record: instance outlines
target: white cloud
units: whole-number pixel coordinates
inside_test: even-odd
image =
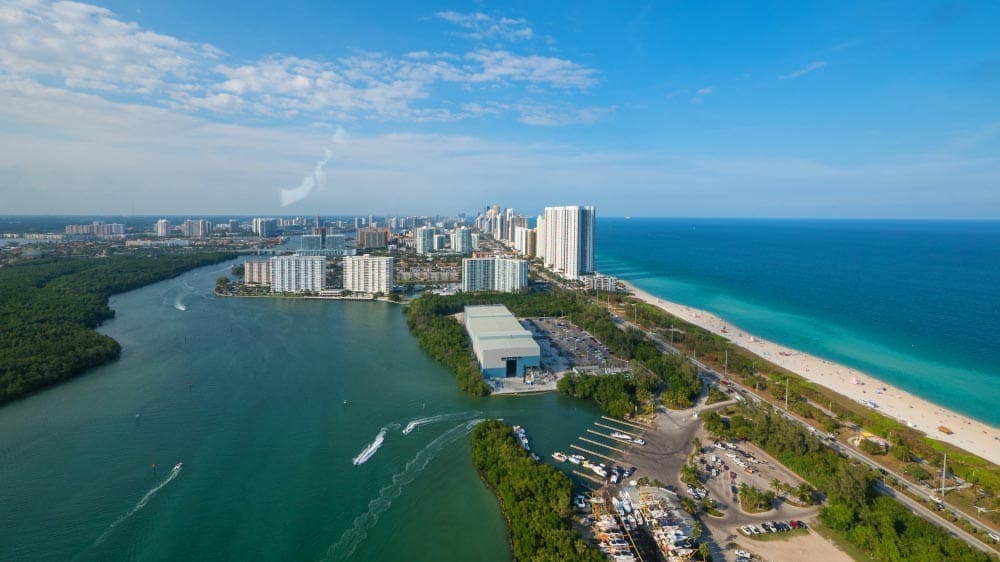
[[[459,36],[475,40],[492,39],[500,39],[510,41],[519,41],[533,38],[533,31],[524,18],[495,17],[482,13],[461,13],[452,11],[436,12],[436,17],[462,28],[464,32],[457,32]]]
[[[802,68],[789,74],[781,75],[778,78],[779,80],[794,79],[822,68],[829,64],[825,61],[813,61]]]
[[[714,87],[704,87],[699,89],[695,93],[696,95],[690,99],[690,102],[697,104],[702,103],[707,96],[711,95],[714,91]]]
[[[234,64],[215,46],[184,41],[141,28],[138,24],[126,21],[105,8],[78,3],[41,0],[18,0],[0,7],[0,74],[50,83],[54,79],[73,91],[142,95],[134,100],[195,113],[254,117],[351,120],[367,118],[421,122],[467,119],[482,113],[455,110],[458,105],[483,103],[496,98],[497,87],[507,93],[532,95],[531,105],[545,106],[551,90],[583,90],[597,85],[597,71],[563,58],[519,54],[506,50],[477,49],[462,55],[446,52],[410,51],[398,57],[382,53],[363,53],[325,60],[276,55]],[[437,16],[483,36],[525,37],[531,34],[524,20],[444,11]],[[511,111],[522,123],[542,122]],[[570,103],[563,93],[557,102],[563,107]],[[489,99],[479,99],[488,91]]]
[[[100,7],[72,2],[51,3],[40,0],[17,0],[0,6],[0,68],[9,73],[61,79],[66,86],[79,89],[146,93],[168,88],[171,81],[188,80],[200,64],[222,54],[217,48],[183,41],[139,28],[137,24],[121,21],[110,11]]]

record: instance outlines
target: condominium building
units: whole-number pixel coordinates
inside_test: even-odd
[[[277,220],[269,218],[258,218],[260,217],[252,219],[252,231],[260,237],[272,237],[276,235],[277,231]]]
[[[278,256],[270,258],[271,270],[271,286],[272,292],[279,293],[284,292],[297,293],[309,291],[317,293],[324,288],[326,259],[322,256]]]
[[[489,258],[463,258],[462,290],[466,292],[490,291],[503,292],[516,292],[528,286],[528,266],[526,260],[507,258],[491,257]]]
[[[442,251],[446,249],[447,239],[446,235],[439,234],[435,234],[433,240],[433,249],[436,251]]]
[[[165,219],[161,219],[156,222],[155,230],[156,236],[161,237],[165,237],[169,235],[170,231],[170,222]]]
[[[323,236],[318,234],[310,234],[301,236],[301,244],[300,246],[302,250],[321,250],[323,247]]]
[[[271,285],[271,262],[266,260],[249,260],[244,263],[244,282],[249,285]]]
[[[388,245],[389,233],[388,229],[384,229],[371,227],[362,228],[357,231],[356,242],[356,248],[361,249],[385,248]]]
[[[368,255],[363,256],[348,256],[343,259],[343,271],[344,289],[356,292],[373,294],[378,293],[387,294],[391,292],[394,284],[394,257],[375,257]]]
[[[212,228],[212,224],[210,221],[203,219],[189,219],[184,221],[182,228],[185,235],[194,238],[203,238],[211,236]]]
[[[594,251],[595,211],[593,206],[563,206],[559,207],[545,207],[542,224],[544,228],[544,248],[542,256],[547,267],[569,279],[577,279],[581,276],[594,272]]]
[[[453,230],[451,242],[452,250],[457,253],[462,254],[467,254],[471,253],[473,249],[472,240],[472,231],[468,228],[460,227]]]
[[[434,238],[435,232],[433,228],[427,226],[418,228],[414,232],[416,253],[421,254],[426,254],[431,252],[434,248]]]

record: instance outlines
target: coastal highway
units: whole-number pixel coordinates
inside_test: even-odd
[[[878,481],[876,485],[876,490],[897,500],[915,514],[944,528],[952,535],[963,540],[975,548],[990,554],[997,554],[995,549],[916,500]],[[821,438],[821,442],[841,453],[853,458],[886,476],[895,477],[899,484],[915,495],[934,501],[931,493],[907,481],[900,475],[889,470],[880,464],[849,447]],[[688,356],[689,360],[702,371],[703,375],[716,382],[724,380],[744,394],[752,397],[757,402],[767,402],[750,389],[736,383],[700,361]],[[661,338],[658,334],[651,332],[644,332],[659,348],[662,353],[681,354],[680,350]],[[773,406],[787,419],[801,425],[813,433],[818,433],[814,427],[774,403]],[[623,328],[645,329],[623,318],[613,316],[615,323]],[[977,529],[983,526],[954,510],[953,513],[965,520]]]

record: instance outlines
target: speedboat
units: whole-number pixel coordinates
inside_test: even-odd
[[[179,471],[182,469],[183,463],[184,462],[179,462],[173,467],[173,471]]]
[[[552,454],[552,457],[556,460],[560,462],[564,462],[567,461],[568,457],[563,453],[557,451]]]
[[[621,440],[630,441],[632,440],[632,437],[624,433],[618,432],[613,432],[612,434],[611,432],[611,437]]]
[[[586,458],[581,455],[577,454],[572,454],[567,457],[567,459],[572,463],[577,464],[581,464],[585,459]]]

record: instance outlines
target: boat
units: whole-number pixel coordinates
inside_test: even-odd
[[[541,461],[541,458],[536,454],[535,453],[531,453],[530,456],[532,459],[536,461],[536,462]]]
[[[586,460],[582,455],[576,454],[572,454],[567,457],[570,463],[576,464],[580,464]]]
[[[632,437],[627,434],[619,432],[613,432],[612,434],[611,432],[611,437],[621,440],[630,441],[632,440]]]
[[[569,459],[568,458],[564,453],[560,452],[557,451],[552,454],[552,457],[559,462],[565,462]]]
[[[173,471],[180,471],[182,468],[183,464],[182,462],[178,462],[173,468]]]

